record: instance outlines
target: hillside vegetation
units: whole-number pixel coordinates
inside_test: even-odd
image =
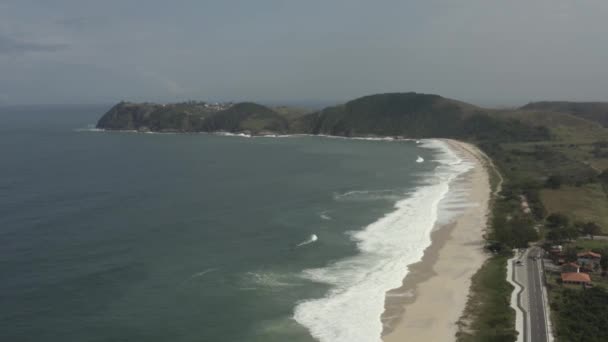
[[[433,137],[454,138],[478,141],[536,141],[550,138],[550,132],[546,127],[518,118],[500,115],[496,115],[493,111],[482,109],[472,105],[434,95],[411,93],[388,93],[368,96],[353,100],[342,105],[326,108],[320,111],[306,114],[302,111],[281,107],[274,109],[254,103],[240,103],[219,111],[209,110],[203,103],[193,102],[166,105],[148,104],[120,103],[112,108],[99,121],[96,127],[111,130],[134,130],[166,132],[228,131],[254,134],[283,133],[325,134],[343,136],[394,136],[410,138],[426,138]]]
[[[239,103],[225,110],[216,113],[203,120],[200,127],[202,131],[206,131],[210,132],[215,131],[240,132],[261,133],[265,132],[286,133],[288,129],[288,122],[286,118],[278,113],[267,107],[253,103]]]
[[[524,110],[546,111],[568,113],[587,120],[598,123],[608,128],[608,102],[577,102],[555,101],[545,101],[543,102],[532,102],[520,108]]]
[[[158,104],[121,102],[110,109],[97,123],[97,127],[110,130],[130,130],[164,132],[198,132],[205,131],[247,132],[253,134],[264,132],[276,132],[283,133],[287,131],[288,125],[286,117],[267,107],[258,104],[246,102],[228,106],[224,109],[220,109],[216,106],[209,106],[202,102],[190,102],[162,105]]]
[[[344,136],[364,136],[368,135],[387,136],[401,136],[411,138],[426,138],[433,137],[456,138],[474,140],[530,140],[545,139],[549,137],[549,131],[536,125],[527,125],[515,119],[493,115],[489,111],[464,103],[434,95],[411,93],[390,93],[367,96],[302,117],[294,125],[295,129],[304,132]]]
[[[413,138],[454,138],[475,143],[490,157],[502,180],[502,191],[492,199],[492,211],[486,236],[487,248],[493,255],[474,277],[466,310],[459,322],[458,341],[514,341],[516,337],[513,311],[508,304],[512,288],[505,280],[505,266],[513,248],[522,248],[553,233],[545,224],[550,214],[558,214],[574,222],[594,222],[601,226],[600,233],[608,234],[608,128],[608,104],[599,103],[543,102],[529,104],[517,110],[499,110],[485,109],[436,95],[409,93],[390,93],[367,96],[342,104],[311,113],[284,107],[274,109],[254,103],[241,103],[219,109],[195,102],[168,105],[121,103],[109,110],[98,122],[98,127],[110,130],[209,132],[222,131],[253,134],[296,133],[347,136],[383,136]],[[555,287],[550,289],[551,301],[558,337],[569,341],[594,336],[605,320],[596,320],[576,314],[581,307],[600,298],[605,301],[606,293],[564,292]],[[597,312],[601,311],[601,305],[596,305]]]

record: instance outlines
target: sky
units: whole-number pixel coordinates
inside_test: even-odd
[[[488,106],[515,106],[538,100],[608,101],[608,0],[367,0],[176,0],[170,1],[148,0],[0,0],[0,105],[32,104],[111,103],[122,100],[164,102],[188,100],[227,101],[256,101],[264,103],[337,103],[373,93],[412,91],[430,93]]]

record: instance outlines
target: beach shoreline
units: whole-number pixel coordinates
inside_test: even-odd
[[[467,204],[462,211],[447,223],[437,223],[431,235],[432,244],[424,251],[422,260],[408,267],[408,273],[404,279],[401,287],[386,292],[385,310],[381,317],[383,328],[382,338],[384,342],[411,341],[446,341],[455,340],[458,329],[457,323],[465,308],[468,297],[472,277],[488,258],[483,250],[484,242],[483,236],[486,229],[491,189],[487,167],[487,157],[473,145],[453,140],[442,140],[462,159],[472,164],[473,168],[462,175],[454,182],[467,189],[463,199]]]

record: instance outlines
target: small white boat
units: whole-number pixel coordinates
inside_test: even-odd
[[[416,160],[417,163],[421,163],[425,161],[424,160],[421,156],[418,156],[418,158]]]

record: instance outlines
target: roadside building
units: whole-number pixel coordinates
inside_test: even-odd
[[[598,268],[599,268],[601,258],[601,254],[596,253],[589,251],[585,251],[587,252],[578,253],[577,256],[577,262],[580,266],[585,268],[589,270],[594,270]]]
[[[565,260],[563,251],[563,247],[560,245],[554,245],[550,247],[549,252],[549,256],[552,261],[557,265],[561,265],[565,263]]]
[[[552,254],[561,254],[563,251],[563,246],[561,245],[553,245],[552,247],[551,245],[550,252]]]
[[[562,283],[567,284],[585,285],[589,285],[591,284],[591,280],[590,276],[586,273],[576,272],[572,272],[568,273],[562,273],[561,275]]]
[[[578,264],[571,262],[572,263],[568,263],[561,266],[561,271],[564,273],[579,273],[580,271],[580,267]]]

